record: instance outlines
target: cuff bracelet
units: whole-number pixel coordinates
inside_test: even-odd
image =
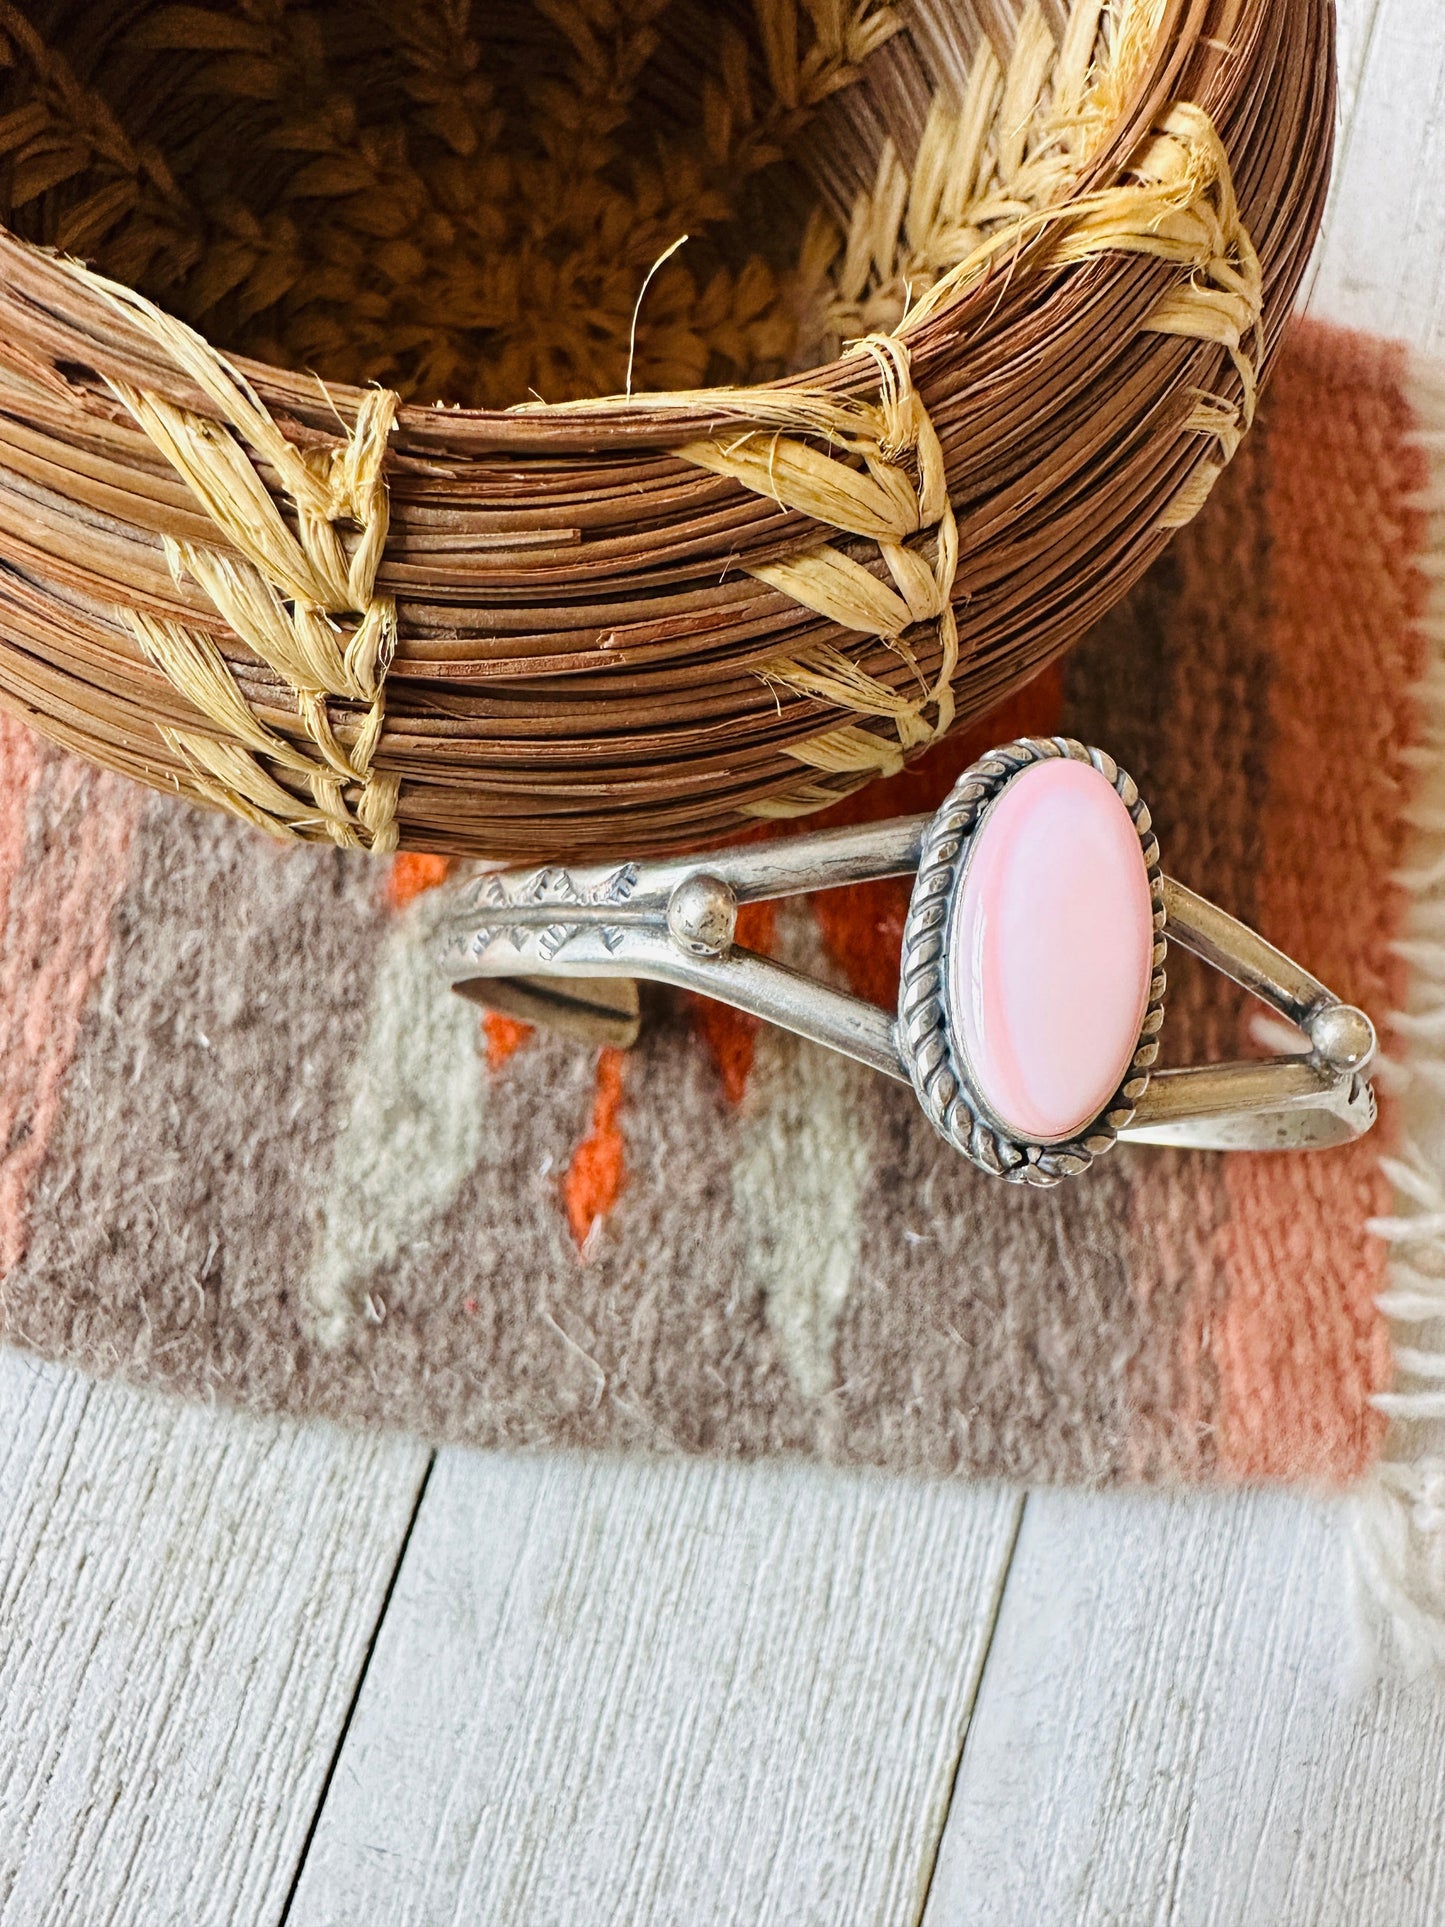
[[[979,1168],[1012,1181],[1046,1186],[1083,1172],[1117,1140],[1223,1150],[1326,1148],[1360,1137],[1376,1120],[1369,1075],[1376,1039],[1370,1020],[1242,923],[1163,874],[1149,812],[1133,781],[1103,751],[1056,738],[1014,741],[975,762],[935,814],[820,832],[665,861],[499,871],[472,876],[454,890],[442,924],[440,964],[451,984],[477,1001],[601,1041],[629,1044],[638,1032],[637,978],[706,994],[909,1083],[934,1128]],[[916,876],[901,949],[899,1006],[893,1014],[736,944],[739,905],[911,873]],[[1169,942],[1190,950],[1253,994],[1299,1033],[1297,1053],[1259,1060],[1158,1070]]]

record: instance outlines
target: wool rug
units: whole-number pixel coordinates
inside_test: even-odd
[[[1432,1432],[1445,1408],[1445,561],[1445,378],[1398,347],[1301,326],[1282,361],[1260,424],[1202,514],[1116,615],[974,735],[833,813],[846,821],[932,807],[976,752],[1019,733],[1070,732],[1115,754],[1151,801],[1167,871],[1254,925],[1380,1021],[1387,1044],[1385,1122],[1370,1141],[1324,1155],[1225,1156],[1120,1147],[1085,1181],[1033,1194],[982,1177],[933,1135],[907,1090],[711,1003],[659,996],[636,1050],[591,1052],[478,1010],[439,985],[429,947],[445,865],[294,849],[86,768],[7,719],[0,730],[0,1144],[0,1335],[36,1352],[194,1397],[490,1445],[626,1448],[725,1455],[808,1454],[848,1463],[1035,1481],[1362,1481],[1391,1496],[1371,1556],[1413,1598],[1438,1584],[1445,1473]],[[893,998],[907,885],[891,882],[745,912],[744,939],[885,1004]],[[1244,994],[1174,951],[1164,1061],[1247,1054],[1276,1042]]]

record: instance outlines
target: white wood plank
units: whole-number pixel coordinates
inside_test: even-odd
[[[1335,225],[1344,180],[1355,178],[1351,162],[1361,91],[1384,0],[1336,0],[1338,77],[1337,137],[1333,176],[1322,235],[1306,278],[1301,305],[1316,309],[1316,298],[1329,236]],[[1322,301],[1326,304],[1334,298],[1327,289]]]
[[[1311,312],[1345,325],[1400,336],[1425,349],[1445,350],[1445,220],[1441,212],[1440,183],[1445,176],[1445,8],[1436,0],[1341,0],[1342,44],[1348,60],[1343,98],[1346,114],[1327,232],[1311,301]]]
[[[1445,1695],[1398,1685],[1366,1690],[1359,1681],[1345,1558],[1346,1529],[1336,1506],[1282,1494],[1183,1499],[1058,1494],[1030,1498],[962,1764],[924,1926],[1080,1927],[1115,1922],[1187,1923],[1189,1927],[1432,1927],[1445,1917],[1445,1848],[1439,1815],[1445,1771]]]
[[[186,1408],[0,1352],[0,1920],[7,1927],[273,1921],[280,1918],[429,1458],[423,1447]]]
[[[889,1923],[917,1918],[1020,1504],[1013,1495],[784,1467],[505,1460],[451,1452],[438,1460],[308,1859],[287,1927],[342,1923],[684,1923]]]
[[[1335,167],[1339,173],[1348,173],[1360,91],[1380,11],[1386,0],[1337,0],[1336,10],[1339,81],[1339,134]]]

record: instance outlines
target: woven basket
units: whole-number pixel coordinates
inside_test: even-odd
[[[1200,506],[1246,429],[1322,217],[1334,114],[1330,0],[1087,0],[1019,9],[1007,0],[486,0],[305,9],[267,0],[210,8],[104,0],[16,9],[0,0],[6,51],[0,305],[0,701],[91,759],[291,837],[497,858],[644,853],[818,808],[905,761],[1027,680],[1110,607]]]

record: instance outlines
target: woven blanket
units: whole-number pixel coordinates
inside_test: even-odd
[[[1424,1505],[1419,1420],[1432,1417],[1430,1324],[1445,1303],[1442,1087],[1445,849],[1436,717],[1445,696],[1445,625],[1432,539],[1445,386],[1401,349],[1302,327],[1285,355],[1261,421],[1207,508],[1113,619],[970,738],[848,805],[855,819],[933,806],[978,750],[1020,732],[1066,731],[1116,754],[1152,803],[1167,871],[1253,924],[1387,1026],[1389,1103],[1379,1135],[1328,1155],[1221,1156],[1121,1147],[1084,1180],[1041,1194],[991,1182],[936,1138],[905,1088],[709,1003],[661,999],[635,1051],[595,1053],[483,1013],[439,984],[429,946],[444,865],[294,849],[86,768],[8,720],[0,733],[1,1331],[10,1343],[190,1396],[490,1445],[631,1448],[741,1456],[771,1453],[1034,1481],[1356,1481],[1386,1454],[1412,1505]],[[893,998],[906,885],[890,882],[745,914],[743,938],[885,1004]],[[1164,1061],[1245,1054],[1274,1046],[1242,992],[1174,952]],[[1392,1364],[1388,1314],[1411,1320]]]

